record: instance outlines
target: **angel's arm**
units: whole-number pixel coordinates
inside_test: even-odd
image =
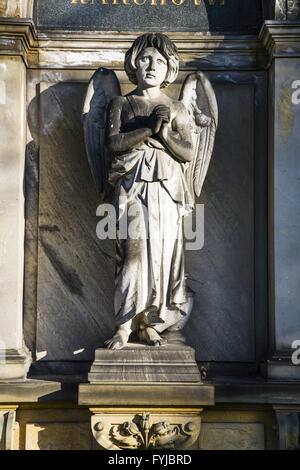
[[[120,153],[128,151],[138,144],[142,143],[149,137],[156,133],[161,126],[162,118],[160,115],[159,111],[153,112],[151,116],[150,115],[146,126],[129,132],[120,132],[121,126],[121,116],[122,108],[125,102],[123,97],[116,97],[111,102],[108,108],[106,128],[106,144],[110,151],[114,153]]]
[[[162,124],[159,134],[160,137],[168,149],[175,157],[184,162],[188,162],[193,160],[194,156],[194,147],[191,135],[190,124],[189,126],[190,120],[187,111],[183,103],[179,102],[178,101],[177,105],[177,111],[175,120],[174,125],[176,130],[172,130],[170,126],[165,123]]]

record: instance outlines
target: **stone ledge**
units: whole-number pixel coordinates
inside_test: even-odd
[[[271,62],[274,57],[300,57],[300,22],[288,21],[283,22],[279,21],[266,21],[263,26],[259,34],[259,39],[263,47],[269,55],[269,62]]]
[[[215,403],[260,404],[300,404],[300,382],[295,381],[293,382],[289,381],[269,380],[259,377],[250,379],[246,378],[242,379],[230,377],[219,377],[206,382],[215,386]]]
[[[49,31],[37,32],[34,23],[29,19],[0,18],[0,54],[7,55],[21,55],[28,68],[40,68],[53,69],[62,68],[94,70],[101,65],[112,67],[117,70],[123,70],[124,54],[138,34],[143,33],[130,31],[116,34],[112,31],[99,32],[91,31]],[[200,67],[208,70],[230,69],[237,67],[242,70],[264,69],[267,59],[266,53],[256,35],[231,35],[222,36],[206,34],[199,32],[189,33],[185,32],[168,32],[170,37],[177,45],[182,63],[181,70],[193,70]]]
[[[137,407],[141,406],[170,407],[177,407],[184,408],[214,405],[214,386],[191,383],[125,383],[120,383],[116,384],[108,383],[100,384],[79,384],[78,402],[80,405],[99,406]]]
[[[41,398],[53,393],[61,391],[62,387],[61,382],[38,380],[26,380],[22,382],[5,381],[7,382],[0,382],[0,403],[10,403],[33,402],[38,402]]]
[[[229,377],[216,377],[207,381],[199,386],[203,388],[211,386],[215,387],[214,400],[215,404],[235,404],[282,405],[290,406],[300,405],[300,382],[292,381],[266,380],[260,377],[247,378]],[[88,387],[100,387],[102,386],[85,383],[78,384],[84,381],[84,377],[78,378],[72,381],[71,377],[50,377],[49,375],[45,381],[42,376],[37,379],[29,379],[23,382],[0,382],[0,403],[34,403],[38,402],[49,403],[61,402],[72,403],[78,403],[78,388],[80,392],[87,387],[86,391],[82,396],[85,400],[89,399]],[[184,397],[179,387],[176,392],[178,400],[182,395],[185,400],[187,396],[193,400],[197,399],[197,394],[193,394],[192,398],[185,393]],[[153,385],[141,383],[134,386],[147,388],[150,395],[154,389]],[[116,384],[103,384],[109,386],[103,394],[108,393],[107,390],[120,390],[120,386]],[[158,390],[164,390],[165,383],[155,383],[156,389],[155,394],[159,395]],[[176,387],[177,383],[173,383],[171,387]],[[173,401],[169,401],[169,405],[174,405]],[[110,399],[104,396],[104,400]],[[170,400],[168,395],[166,401]],[[158,401],[162,398],[158,396]]]

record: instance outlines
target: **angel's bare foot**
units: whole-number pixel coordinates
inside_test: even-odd
[[[109,349],[122,349],[128,342],[129,337],[131,332],[130,325],[131,324],[122,324],[118,329],[114,336],[105,342],[105,346]]]
[[[150,345],[156,346],[160,346],[167,343],[167,340],[163,338],[158,334],[154,328],[150,327],[146,327],[146,328],[140,331],[140,338],[147,342]]]

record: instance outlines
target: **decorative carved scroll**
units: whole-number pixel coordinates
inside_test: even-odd
[[[200,416],[169,416],[166,418],[163,416],[153,415],[147,412],[130,416],[122,415],[118,416],[110,414],[100,414],[96,413],[92,418],[92,428],[93,434],[96,440],[103,448],[111,450],[127,450],[165,449],[182,450],[190,448],[196,441],[199,435],[200,431],[201,420]]]

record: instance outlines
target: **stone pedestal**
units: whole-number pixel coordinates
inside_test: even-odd
[[[88,377],[90,383],[113,382],[201,382],[199,370],[195,361],[195,354],[194,349],[183,344],[168,344],[158,347],[129,343],[123,350],[96,349],[95,354],[95,359]]]
[[[93,435],[101,448],[113,450],[128,449],[178,449],[197,448],[197,440],[200,432],[201,420],[200,414],[204,406],[214,405],[214,387],[203,385],[195,357],[194,349],[183,344],[168,344],[158,347],[129,343],[123,350],[96,349],[95,359],[88,377],[91,383],[79,385],[79,404],[89,406],[92,413],[91,422]]]
[[[201,413],[204,406],[214,406],[214,386],[199,383],[157,383],[152,382],[144,383],[119,383],[80,384],[79,389],[79,405],[89,406],[92,414],[91,419],[91,424],[93,435],[102,449],[118,450],[123,449],[137,449],[141,450],[150,449],[198,449],[198,441],[201,425]]]

